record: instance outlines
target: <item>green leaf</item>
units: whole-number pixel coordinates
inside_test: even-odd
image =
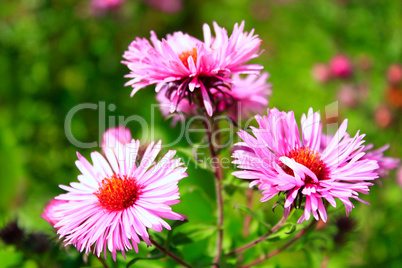
[[[214,234],[217,230],[217,227],[215,226],[206,225],[202,226],[198,225],[189,225],[189,226],[176,235],[173,235],[172,240],[172,242],[176,245],[185,244],[199,241],[208,238]]]
[[[203,144],[199,143],[196,143],[198,144],[194,144],[193,147],[187,148],[180,147],[176,149],[179,155],[181,154],[188,159],[190,159],[193,164],[194,162],[195,167],[198,169],[206,170],[212,172],[212,169],[205,163],[197,159],[196,156],[198,148]]]
[[[173,234],[173,231],[178,227],[189,221],[187,219],[183,221],[176,221],[171,225],[171,229],[169,233],[168,231],[168,235],[167,238],[165,242],[165,248],[168,248],[170,244]]]
[[[236,207],[243,212],[248,214],[250,215],[263,225],[268,229],[272,228],[271,227],[271,225],[267,223],[262,219],[259,216],[246,206],[242,204],[240,204],[236,205]]]
[[[290,223],[288,224],[292,226],[291,227],[289,231],[285,232],[285,234],[289,234],[287,235],[294,233],[296,230],[296,224],[292,223]]]
[[[273,242],[282,240],[288,238],[290,234],[294,233],[297,229],[297,225],[293,223],[285,223],[278,231],[267,239],[268,241]],[[289,227],[290,225],[290,229]]]
[[[149,257],[141,258],[135,258],[128,263],[126,267],[128,268],[137,262],[141,260],[154,260],[162,258],[165,254],[162,252],[158,252],[160,253]]]

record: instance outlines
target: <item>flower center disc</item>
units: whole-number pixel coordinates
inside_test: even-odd
[[[299,147],[301,148],[296,148],[289,152],[286,156],[289,158],[293,159],[298,163],[303,165],[309,169],[317,176],[318,180],[324,180],[329,179],[326,165],[321,159],[319,154],[317,152],[306,147]],[[293,176],[294,175],[293,170],[283,164],[282,168],[286,173]],[[305,182],[313,183],[313,179],[308,176],[306,176]]]
[[[197,61],[197,50],[198,49],[194,48],[191,50],[182,52],[179,56],[179,58],[186,67],[187,68],[189,68],[188,63],[188,57],[192,57],[195,64]]]
[[[125,209],[135,204],[136,201],[141,193],[141,188],[138,184],[136,180],[125,175],[122,176],[115,174],[110,177],[111,178],[106,178],[102,181],[99,189],[95,194],[98,198],[100,205],[105,209],[112,211],[116,211]]]

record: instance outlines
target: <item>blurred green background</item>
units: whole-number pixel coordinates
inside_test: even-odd
[[[49,224],[40,217],[44,207],[54,196],[62,192],[58,185],[74,181],[79,172],[74,163],[77,150],[88,158],[91,151],[100,150],[99,146],[91,148],[78,148],[70,143],[65,134],[65,118],[70,110],[82,102],[106,105],[105,115],[90,109],[78,111],[71,121],[71,130],[74,137],[83,142],[99,141],[101,133],[99,122],[103,120],[107,125],[120,116],[139,115],[150,123],[154,113],[154,139],[163,139],[165,144],[174,141],[180,132],[180,127],[173,128],[151,104],[156,103],[154,90],[150,87],[141,91],[133,98],[129,97],[132,88],[122,86],[127,80],[123,76],[128,73],[127,67],[120,63],[123,52],[136,36],[149,38],[149,30],[154,30],[160,39],[173,31],[183,31],[202,39],[202,24],[215,21],[231,33],[234,23],[245,20],[247,32],[253,28],[263,41],[262,48],[266,51],[254,62],[262,64],[271,75],[270,81],[273,85],[273,93],[268,106],[286,110],[294,110],[298,119],[309,107],[324,111],[326,106],[338,100],[338,89],[346,84],[355,86],[364,85],[368,93],[367,98],[359,97],[358,104],[351,108],[339,103],[339,119],[349,118],[349,131],[353,134],[360,129],[377,148],[388,142],[392,145],[385,155],[396,157],[402,156],[401,125],[401,110],[389,107],[391,122],[384,127],[375,120],[378,107],[388,107],[387,92],[389,88],[386,75],[388,66],[402,61],[402,2],[398,0],[381,1],[323,0],[318,1],[207,0],[183,1],[181,9],[173,13],[168,13],[138,0],[128,0],[118,9],[94,16],[86,0],[1,0],[0,6],[0,229],[17,217],[19,226],[29,233],[45,232],[52,244],[45,253],[37,254],[0,242],[0,267],[72,267],[83,266],[100,267],[101,263],[93,256],[83,260],[74,248],[58,250],[56,235]],[[372,187],[371,195],[362,197],[372,205],[357,204],[351,216],[357,223],[355,231],[350,235],[351,240],[342,247],[336,246],[332,239],[337,231],[332,215],[326,229],[317,233],[313,241],[305,241],[272,259],[260,267],[319,267],[325,263],[330,267],[402,267],[401,192],[395,178],[395,172],[391,172],[389,178]],[[213,253],[214,235],[208,224],[214,225],[215,200],[212,177],[208,171],[198,169],[192,164],[189,169],[189,178],[180,183],[182,202],[173,209],[187,215],[189,219],[182,231],[193,232],[186,225],[197,224],[203,231],[191,236],[191,243],[176,246],[190,263],[208,263],[209,259],[202,256],[203,252]],[[256,219],[252,221],[250,237],[241,236],[244,213],[234,207],[245,202],[244,186],[230,176],[231,170],[224,170],[229,181],[234,181],[235,186],[226,187],[227,232],[225,247],[230,248],[257,237],[265,232]],[[354,75],[348,79],[334,79],[326,83],[317,82],[312,75],[312,67],[319,62],[328,63],[338,52],[348,55],[353,63]],[[273,214],[271,208],[275,200],[260,205],[256,194],[254,208],[268,223],[274,223],[282,216],[280,207]],[[260,245],[257,251],[247,253],[244,258],[248,263],[265,250],[274,249],[277,242],[273,241]],[[138,261],[138,267],[164,267],[176,265],[168,259],[161,261]],[[133,122],[128,125],[136,139],[143,138],[145,130],[137,123]],[[145,256],[151,251],[142,245],[139,256]],[[174,147],[187,147],[186,141],[182,141]],[[118,254],[121,267],[127,262]],[[128,260],[135,258],[135,254],[129,254]],[[114,104],[116,109],[108,109],[110,104]],[[168,231],[163,231],[161,237],[166,236]],[[343,207],[338,214],[344,215]]]

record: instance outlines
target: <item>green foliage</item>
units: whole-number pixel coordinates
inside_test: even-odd
[[[131,89],[123,86],[127,79],[123,77],[129,71],[120,62],[125,49],[136,36],[149,38],[149,30],[154,30],[160,38],[173,31],[184,31],[202,39],[202,23],[216,21],[230,32],[235,22],[245,21],[247,30],[254,28],[263,41],[262,48],[266,50],[256,62],[262,64],[270,74],[274,90],[268,106],[286,110],[294,110],[297,119],[310,107],[324,111],[326,105],[337,100],[336,89],[344,83],[361,83],[369,85],[369,97],[354,110],[340,106],[340,119],[348,118],[350,134],[360,129],[376,147],[390,142],[391,147],[386,154],[395,157],[402,156],[400,111],[393,111],[395,119],[389,128],[381,129],[375,124],[374,113],[378,104],[387,102],[385,70],[392,63],[402,61],[402,29],[401,0],[343,1],[339,0],[275,1],[252,0],[184,1],[184,8],[176,14],[167,14],[146,5],[144,1],[126,0],[123,8],[100,17],[90,16],[88,0],[62,0],[0,1],[0,229],[11,219],[18,217],[20,225],[29,232],[45,231],[55,243],[46,255],[30,256],[12,246],[0,242],[0,265],[7,267],[99,267],[103,264],[93,255],[83,258],[73,246],[65,248],[57,244],[55,232],[40,216],[45,205],[56,195],[63,191],[57,186],[74,181],[79,173],[74,164],[77,150],[87,158],[93,150],[100,150],[100,119],[108,125],[118,124],[118,117],[141,116],[148,124],[146,130],[137,122],[128,122],[134,137],[143,141],[162,139],[164,144],[174,143],[180,135],[180,125],[173,127],[152,104],[156,103],[152,87],[142,90],[133,98],[129,97]],[[319,267],[324,261],[328,261],[328,267],[398,267],[402,261],[400,247],[401,193],[394,179],[395,173],[391,172],[389,180],[382,180],[382,186],[373,186],[370,195],[362,197],[372,205],[357,204],[351,215],[357,222],[356,230],[345,245],[338,246],[332,241],[337,232],[334,223],[337,215],[345,213],[342,205],[337,206],[340,211],[329,215],[328,224],[274,258],[267,264],[263,263],[258,267]],[[162,244],[167,243],[172,251],[179,254],[196,267],[210,265],[214,254],[216,234],[216,198],[212,173],[205,165],[194,160],[194,152],[203,153],[198,147],[205,143],[200,135],[192,134],[192,148],[184,138],[167,149],[175,149],[188,167],[189,176],[180,182],[181,203],[173,206],[174,210],[187,216],[189,222],[179,226],[173,223],[174,231],[153,234]],[[259,194],[255,193],[251,209],[245,206],[247,184],[231,175],[232,167],[225,169],[224,189],[225,227],[224,250],[229,251],[261,236],[280,219],[283,210],[278,206],[273,213],[271,208],[277,200],[261,203]],[[327,62],[337,52],[347,53],[355,63],[362,54],[372,60],[373,67],[367,71],[358,70],[354,81],[335,81],[325,84],[317,83],[311,76],[311,67],[318,62]],[[171,267],[177,264],[158,251],[141,244],[138,255],[131,251],[126,260],[118,254],[118,263],[114,264],[109,253],[107,263],[112,267],[123,267],[131,261],[131,267]],[[303,227],[295,223],[302,212],[296,211],[289,221],[280,231],[265,242],[244,253],[243,260],[247,264],[290,240]],[[73,145],[66,136],[64,126],[67,115],[72,108],[81,103],[92,103],[98,105],[96,110],[83,110],[76,113],[71,122],[71,131],[74,138],[82,142],[98,142],[94,148],[80,148]],[[244,236],[243,227],[245,215],[252,215],[249,236]],[[236,267],[238,259],[226,258],[227,267]],[[221,154],[229,157],[232,149],[227,147]],[[105,104],[105,115],[100,112],[100,106]]]

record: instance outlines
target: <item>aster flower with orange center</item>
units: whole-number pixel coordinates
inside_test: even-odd
[[[62,237],[67,244],[72,244],[81,252],[85,250],[87,254],[92,251],[99,257],[103,250],[106,259],[106,248],[110,251],[114,260],[118,250],[125,256],[125,251],[133,249],[138,253],[138,244],[142,238],[150,247],[151,245],[147,228],[160,232],[163,228],[170,229],[169,224],[161,218],[176,220],[185,220],[185,216],[172,211],[171,205],[179,203],[179,194],[178,181],[187,176],[186,169],[180,159],[173,159],[176,151],[170,151],[157,162],[155,160],[161,149],[161,142],[156,143],[152,142],[146,150],[139,165],[135,164],[140,146],[138,139],[123,143],[117,142],[115,147],[103,147],[106,158],[96,151],[91,154],[93,165],[78,153],[77,167],[83,174],[78,176],[79,182],[73,182],[68,186],[60,185],[67,193],[59,195],[54,199],[63,201],[52,208],[50,219],[55,223],[54,227],[58,229],[57,233]],[[121,128],[119,133],[125,133],[127,129]],[[114,135],[113,131],[108,134],[104,136]],[[116,136],[114,141],[119,140]]]
[[[232,35],[228,37],[227,31],[214,22],[213,24],[216,36],[212,37],[210,27],[205,23],[203,27],[204,35],[204,41],[199,40],[187,34],[176,32],[159,41],[155,33],[151,32],[151,44],[147,39],[136,38],[122,57],[126,58],[124,62],[130,70],[130,74],[125,76],[133,79],[125,84],[133,86],[132,96],[139,90],[149,85],[156,85],[156,93],[165,88],[168,94],[168,98],[171,103],[170,112],[174,112],[182,99],[188,99],[191,103],[196,101],[198,105],[204,106],[208,115],[212,116],[215,98],[213,90],[218,91],[232,82],[231,75],[236,73],[251,74],[257,74],[263,67],[259,65],[245,63],[259,56],[259,49],[261,41],[252,29],[251,33],[244,32],[244,21],[240,25],[235,24]]]
[[[366,202],[359,198],[359,193],[368,194],[371,181],[378,177],[376,171],[378,164],[376,160],[364,159],[365,152],[354,153],[364,147],[363,135],[357,134],[352,138],[346,133],[347,119],[343,122],[334,136],[326,145],[322,147],[322,126],[319,113],[315,113],[310,109],[307,116],[303,114],[301,122],[301,134],[295,119],[293,112],[281,112],[276,109],[268,109],[268,115],[263,117],[257,115],[258,128],[252,128],[253,136],[244,131],[238,133],[242,141],[236,144],[238,148],[233,152],[234,164],[244,171],[237,171],[233,173],[237,178],[252,180],[250,186],[258,185],[259,189],[263,190],[261,202],[267,201],[282,191],[285,195],[285,217],[289,214],[292,207],[299,208],[304,205],[304,212],[297,223],[310,219],[311,213],[316,220],[322,219],[326,223],[327,215],[324,201],[336,207],[336,197],[344,204],[347,216],[354,206],[350,199],[355,199],[364,203]]]

